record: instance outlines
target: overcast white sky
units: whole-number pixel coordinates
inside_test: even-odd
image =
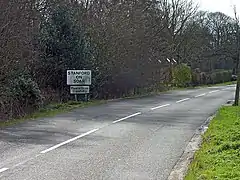
[[[231,16],[234,16],[233,9],[233,5],[236,5],[237,9],[238,15],[240,15],[240,0],[196,0],[196,2],[200,5],[200,9],[203,10],[205,10],[213,12],[219,11]]]

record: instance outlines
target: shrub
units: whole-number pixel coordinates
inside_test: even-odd
[[[196,71],[195,69],[192,73],[192,84],[197,85],[214,84],[227,82],[231,81],[231,77],[232,73],[230,70],[225,70],[219,69],[212,72],[211,73]]]
[[[42,101],[41,92],[37,84],[31,77],[24,75],[20,75],[11,80],[10,86],[11,88],[10,92],[10,96],[12,97],[20,103],[25,105],[26,106],[39,106]]]
[[[213,72],[209,75],[210,77],[210,83],[214,84],[218,83],[222,83],[231,81],[231,76],[232,72],[227,70],[218,70],[214,72]]]
[[[173,82],[175,85],[176,86],[181,87],[185,87],[189,85],[191,83],[192,79],[192,75],[191,68],[185,64],[181,64],[177,65],[177,66],[173,68]]]
[[[27,75],[20,73],[17,73],[13,74],[8,76],[8,77],[0,88],[0,101],[1,119],[6,119],[16,117],[23,115],[29,111],[29,110],[33,110],[39,107],[42,103],[42,101],[41,92],[36,82],[28,75]]]

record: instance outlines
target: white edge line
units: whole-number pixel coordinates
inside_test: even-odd
[[[191,99],[189,98],[185,98],[187,99],[183,99],[176,102],[176,103],[180,103]]]
[[[151,108],[151,110],[154,110],[165,107],[170,106],[170,104],[167,104],[163,105]]]
[[[196,97],[201,97],[206,95],[206,93],[201,94],[194,97],[198,98]]]
[[[75,137],[66,141],[56,145],[50,148],[40,152],[42,154],[44,154],[60,147],[76,140],[83,137],[93,133],[99,130],[99,127],[98,129],[94,129],[89,131],[85,133]]]
[[[221,91],[219,90],[213,90],[215,91],[210,91],[209,94],[215,93]]]
[[[117,122],[123,121],[130,118],[135,116],[143,114],[140,112],[133,114],[126,117],[120,119],[112,122],[112,124],[119,123]]]
[[[1,168],[0,170],[0,174],[1,173],[8,170],[10,168]]]

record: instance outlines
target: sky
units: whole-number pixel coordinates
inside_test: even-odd
[[[200,10],[204,10],[214,12],[219,11],[224,13],[228,15],[233,17],[234,15],[233,10],[233,6],[236,5],[238,14],[239,17],[240,15],[240,0],[197,0],[195,1],[199,4]]]

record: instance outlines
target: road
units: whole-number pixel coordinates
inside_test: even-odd
[[[173,167],[183,152],[192,136],[205,120],[217,110],[220,106],[233,98],[235,87],[231,86],[220,86],[216,87],[182,90],[167,92],[156,96],[110,102],[106,104],[77,110],[51,118],[46,118],[28,122],[12,127],[5,128],[0,130],[0,180],[123,180],[127,179],[132,180],[163,180],[167,178]]]

